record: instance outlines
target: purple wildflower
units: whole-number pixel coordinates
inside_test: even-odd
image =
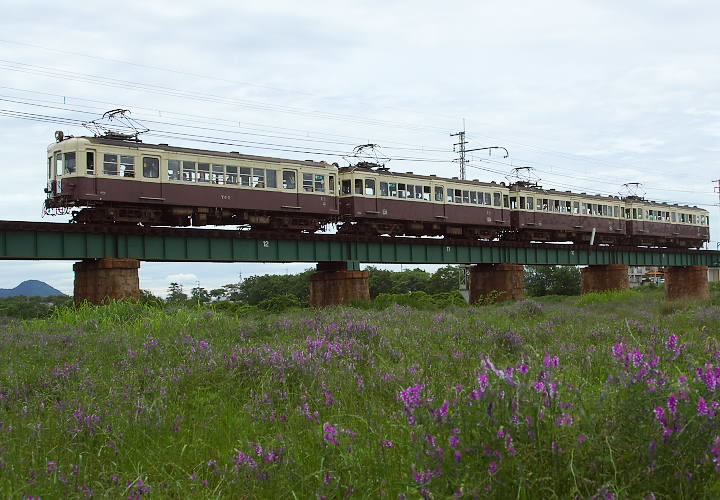
[[[496,461],[492,461],[489,465],[488,469],[488,473],[491,475],[495,475],[497,471],[497,463]]]
[[[337,426],[327,423],[325,423],[323,427],[323,438],[325,442],[337,445],[341,444],[337,440]]]

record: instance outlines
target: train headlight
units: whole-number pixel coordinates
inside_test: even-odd
[[[55,136],[56,142],[60,142],[64,139],[64,135],[63,131],[59,130],[55,132]]]

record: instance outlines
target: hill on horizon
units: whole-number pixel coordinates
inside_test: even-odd
[[[45,297],[50,296],[67,295],[56,289],[44,282],[37,280],[25,280],[13,289],[0,289],[0,297],[25,296],[34,296]]]

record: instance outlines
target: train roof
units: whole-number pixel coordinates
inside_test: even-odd
[[[669,209],[687,209],[708,212],[701,208],[694,206],[676,204],[672,204],[643,199],[635,197],[624,197],[609,195],[578,193],[570,191],[560,191],[552,189],[546,189],[536,186],[532,186],[513,184],[510,189],[516,188],[519,193],[519,191],[530,192],[540,195],[544,195],[551,196],[555,195],[576,197],[584,199],[588,199],[601,200],[605,202],[610,202],[635,203],[647,206],[661,207]]]
[[[360,166],[349,166],[347,167],[341,167],[340,171],[345,173],[352,172],[360,172],[378,175],[411,179],[419,179],[423,180],[457,184],[464,184],[470,186],[484,186],[496,188],[501,188],[508,189],[504,183],[488,182],[480,181],[476,179],[470,180],[463,180],[456,177],[450,178],[441,177],[432,174],[430,175],[415,174],[414,172],[398,172],[383,168],[371,168]]]
[[[92,144],[131,148],[135,150],[139,148],[185,154],[189,154],[203,156],[210,156],[233,159],[237,160],[242,159],[256,161],[280,163],[319,167],[330,167],[335,166],[324,161],[304,160],[297,160],[264,156],[242,154],[238,152],[226,152],[183,147],[171,146],[167,144],[154,144],[125,140],[105,138],[101,137],[73,136],[66,136],[60,143],[73,139],[80,140],[85,140]],[[59,143],[55,142],[49,148]]]

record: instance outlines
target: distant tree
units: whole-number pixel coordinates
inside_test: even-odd
[[[427,292],[431,294],[444,293],[449,293],[454,291],[458,291],[459,285],[459,274],[463,270],[457,266],[449,265],[436,270],[429,279]]]
[[[532,296],[555,295],[580,295],[580,272],[578,268],[574,266],[526,266],[524,274],[525,276],[525,287],[527,294]]]
[[[193,302],[200,304],[205,304],[211,301],[211,294],[204,288],[199,286],[195,286],[191,291],[191,298]]]
[[[163,299],[155,295],[151,292],[147,290],[141,289],[140,292],[139,302],[142,304],[150,305],[154,306],[158,306],[163,304]]]
[[[242,290],[241,283],[233,283],[231,284],[227,284],[222,287],[224,291],[224,295],[222,297],[229,301],[238,302],[242,302]]]
[[[401,272],[393,274],[393,293],[408,293],[418,291],[422,291],[426,292],[428,288],[430,277],[428,273],[421,269],[417,268],[412,270],[405,270]]]
[[[214,289],[209,292],[210,296],[213,301],[219,301],[223,299],[226,295],[226,291],[225,288],[221,288],[217,289]]]
[[[183,291],[183,286],[175,282],[170,284],[168,290],[168,294],[166,298],[167,302],[184,302],[188,299],[187,295]]]
[[[367,266],[366,270],[368,271],[368,280],[370,295],[373,299],[374,298],[381,294],[388,294],[393,293],[393,272],[388,270],[379,269],[373,266]]]
[[[264,300],[280,296],[286,295],[295,297],[301,304],[307,304],[309,300],[309,276],[316,271],[313,269],[309,269],[302,273],[293,275],[275,275],[253,276],[245,279],[239,286],[238,297],[241,301],[251,305],[257,305]]]

